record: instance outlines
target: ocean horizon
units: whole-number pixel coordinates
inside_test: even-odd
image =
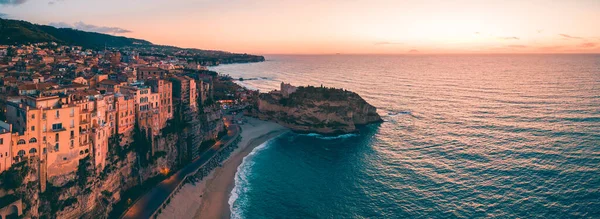
[[[267,61],[259,63],[222,65],[210,69],[243,80],[238,84],[265,92],[279,88],[281,81],[299,86],[308,85],[343,88],[356,92],[377,108],[385,122],[361,127],[359,134],[328,136],[313,134],[286,133],[259,146],[238,167],[230,202],[233,218],[466,218],[482,217],[503,218],[596,218],[600,212],[600,55],[591,54],[529,55],[394,55],[290,55],[266,56]]]

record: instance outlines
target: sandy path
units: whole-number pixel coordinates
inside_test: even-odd
[[[235,175],[238,167],[246,156],[256,147],[288,130],[276,123],[266,122],[251,118],[245,118],[249,121],[242,126],[241,140],[239,146],[222,165],[214,170],[200,182],[195,184],[189,183],[183,186],[181,190],[173,197],[170,203],[162,212],[158,218],[199,218],[203,219],[230,218],[230,211],[228,202],[229,196],[235,184]]]

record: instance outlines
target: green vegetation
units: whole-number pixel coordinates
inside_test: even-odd
[[[24,21],[0,19],[0,44],[9,44],[7,45],[47,42],[55,42],[60,44],[77,45],[89,48],[103,48],[104,46],[119,47],[134,45],[151,45],[151,43],[147,41],[98,33],[81,31],[68,28],[57,28],[50,26],[34,24]]]
[[[85,188],[86,184],[87,184],[88,178],[90,175],[90,173],[88,169],[91,165],[90,161],[91,159],[89,155],[84,158],[80,160],[79,159],[79,163],[77,171],[77,180],[78,184],[81,189]]]
[[[122,141],[123,135],[124,134],[117,134],[109,137],[108,148],[109,146],[109,154],[111,158],[116,158],[117,162],[119,160],[123,160],[125,157],[128,151],[121,147],[120,142]],[[114,128],[118,130],[118,125]]]
[[[1,174],[0,175],[0,180],[1,188],[8,190],[16,189],[22,185],[23,181],[27,174],[29,170],[29,168],[26,164],[26,162],[21,162],[16,164],[15,164]]]
[[[60,28],[44,25],[34,24],[24,21],[5,19],[0,18],[0,44],[5,45],[13,45],[37,43],[48,43],[53,42],[63,45],[75,45],[93,49],[100,49],[106,47],[113,47],[129,49],[142,49],[141,55],[164,57],[168,55],[172,55],[181,50],[189,51],[187,53],[179,54],[176,56],[204,65],[212,65],[232,63],[261,62],[265,60],[263,56],[233,53],[221,51],[193,49],[184,49],[172,46],[155,45],[148,41],[144,40],[99,33],[82,31],[69,28]]]
[[[16,196],[11,194],[12,195],[6,195],[0,198],[0,207],[6,206],[18,200],[20,198]]]
[[[135,151],[138,155],[140,164],[144,167],[148,165],[150,160],[148,158],[149,153],[151,150],[152,146],[152,142],[148,137],[146,130],[141,130],[141,129],[138,124],[138,122],[135,122],[134,126],[133,137],[133,141],[130,147],[133,147]]]
[[[51,215],[55,215],[58,211],[62,211],[66,207],[72,205],[77,202],[77,199],[73,197],[65,200],[59,200],[60,195],[70,188],[76,185],[76,181],[71,181],[60,187],[54,187],[51,183],[47,183],[46,190],[45,192],[40,194],[40,200],[46,201],[48,203],[40,205],[40,212],[47,212]]]

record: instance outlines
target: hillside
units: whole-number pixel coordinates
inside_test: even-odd
[[[114,47],[120,47],[138,45],[153,45],[150,42],[143,40],[98,33],[88,32],[67,28],[57,28],[50,26],[34,24],[24,21],[4,19],[0,19],[0,44],[10,45],[19,44],[23,44],[43,42],[55,42],[61,44],[76,45],[88,48],[101,48],[105,46]]]
[[[236,63],[261,62],[266,59],[262,56],[233,53],[222,51],[194,49],[192,48],[182,48],[164,45],[157,45],[145,40],[130,38],[99,33],[82,31],[69,28],[58,28],[50,26],[34,24],[24,21],[4,19],[0,18],[0,45],[14,45],[47,42],[54,42],[64,45],[75,45],[93,49],[101,49],[105,47],[124,49],[134,49],[138,51],[143,55],[164,56],[175,56],[187,59],[208,66],[221,64]]]

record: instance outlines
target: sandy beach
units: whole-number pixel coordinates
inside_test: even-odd
[[[245,117],[248,121],[240,127],[242,127],[241,140],[238,147],[223,164],[222,166],[217,168],[201,181],[197,183],[189,183],[183,186],[181,190],[177,193],[168,206],[161,213],[158,218],[205,218],[209,219],[222,218],[230,218],[230,210],[228,202],[229,196],[235,184],[235,175],[237,168],[242,162],[244,157],[248,155],[254,148],[271,139],[287,131],[287,129],[275,123],[262,121],[257,119]]]

